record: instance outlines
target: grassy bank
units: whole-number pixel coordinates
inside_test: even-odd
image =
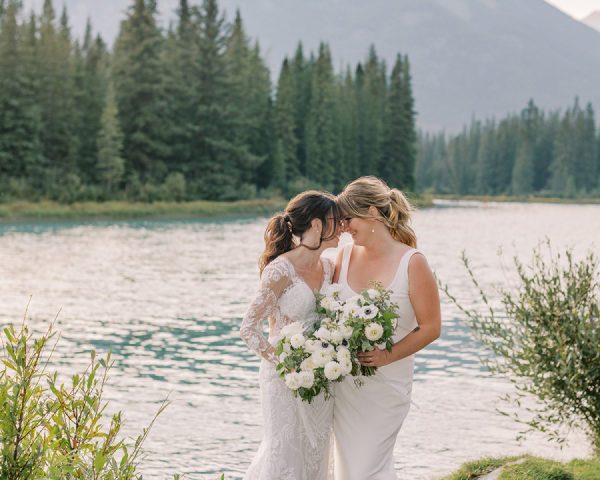
[[[267,216],[284,209],[287,200],[277,198],[272,199],[257,199],[232,202],[193,201],[189,202],[155,202],[151,203],[118,201],[98,202],[84,202],[69,204],[65,204],[49,201],[32,202],[20,201],[0,203],[0,222],[12,222],[38,220],[94,220],[127,219],[174,219],[215,218]],[[431,197],[411,197],[411,201],[418,208],[425,208],[433,205]]]
[[[284,208],[286,201],[279,199],[258,199],[233,202],[217,202],[203,201],[181,202],[157,202],[151,203],[118,201],[100,202],[85,202],[69,204],[63,204],[49,201],[33,202],[20,201],[0,204],[0,221],[7,222],[33,220],[73,220],[108,219],[179,219],[235,217],[248,217],[262,215],[269,215]]]
[[[474,480],[495,470],[500,467],[504,467],[498,480],[600,480],[600,458],[584,460],[576,460],[566,463],[562,463],[536,457],[526,456],[519,457],[486,458],[464,464],[458,471],[451,475],[443,478],[442,480]],[[514,463],[518,461],[522,463]]]
[[[487,202],[500,202],[531,203],[573,204],[600,204],[600,198],[589,198],[585,197],[579,198],[565,198],[553,197],[531,196],[510,196],[506,195],[492,196],[464,195],[436,194],[431,197],[438,199],[451,200],[461,200]]]

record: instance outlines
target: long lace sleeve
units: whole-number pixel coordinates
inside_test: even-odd
[[[269,318],[278,308],[278,300],[285,289],[289,286],[291,281],[289,271],[282,262],[275,261],[266,266],[262,274],[259,289],[254,299],[249,306],[247,311],[242,321],[240,329],[240,336],[248,346],[248,348],[269,361],[275,364],[279,363],[273,347],[264,336],[263,331],[263,324],[264,320]]]

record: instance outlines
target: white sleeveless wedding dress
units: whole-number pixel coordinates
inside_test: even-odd
[[[409,409],[412,389],[414,355],[413,355],[379,368],[372,377],[364,377],[364,385],[356,388],[352,376],[335,385],[334,396],[335,480],[388,480],[397,479],[394,469],[393,451],[397,436]],[[400,262],[394,279],[387,289],[392,291],[391,300],[399,306],[399,317],[393,340],[398,341],[411,332],[417,325],[415,314],[409,299],[408,280],[408,266],[410,259],[419,250],[411,249],[404,254]],[[359,294],[351,289],[347,282],[348,267],[353,245],[344,246],[342,264],[338,282],[342,288],[341,299],[346,299]]]
[[[245,476],[244,480],[329,480],[330,476],[330,451],[333,409],[333,399],[325,400],[322,393],[309,404],[293,395],[275,369],[278,359],[272,353],[267,360],[261,356],[259,380],[264,427],[262,443]],[[281,329],[289,323],[300,322],[307,327],[316,320],[314,292],[296,272],[288,258],[280,256],[267,265],[262,274],[259,292],[251,304],[242,322],[240,335],[250,349],[259,354],[269,351],[278,340]],[[324,276],[322,289],[331,283],[334,270],[333,261],[322,257]],[[269,319],[270,335],[268,339],[263,335],[263,323],[264,319]]]

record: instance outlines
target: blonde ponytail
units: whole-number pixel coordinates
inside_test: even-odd
[[[381,215],[381,220],[388,229],[394,239],[416,249],[417,243],[416,234],[410,225],[413,208],[402,192],[397,189],[390,189],[384,181],[374,176],[365,176],[357,179],[347,185],[338,197],[338,204],[344,217],[373,218],[369,211],[370,206],[376,207]]]

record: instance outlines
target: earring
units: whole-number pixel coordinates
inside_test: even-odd
[[[375,231],[373,227],[371,231],[373,232],[371,233],[375,233]]]

